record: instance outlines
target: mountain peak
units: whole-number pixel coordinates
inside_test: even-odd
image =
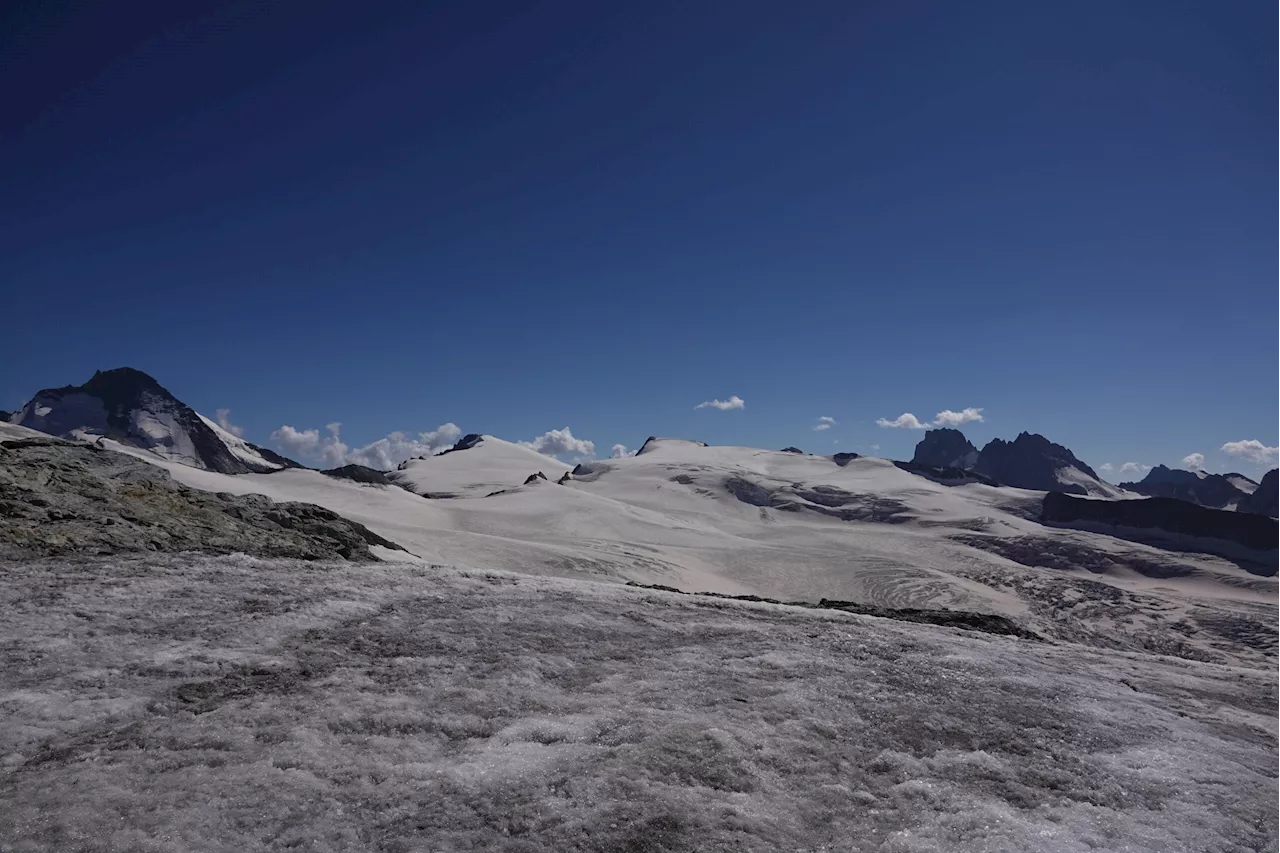
[[[262,449],[223,432],[173,395],[148,374],[131,366],[97,371],[83,385],[44,389],[10,418],[13,423],[67,439],[105,439],[152,452],[159,457],[193,467],[229,474],[271,471],[297,464],[271,453],[274,461]]]
[[[953,428],[928,429],[922,439],[916,446],[912,464],[943,468],[970,469],[974,467],[978,457],[978,451],[962,432]]]
[[[1117,488],[1103,482],[1092,468],[1080,460],[1066,447],[1052,442],[1042,435],[1023,431],[1012,442],[996,438],[983,447],[974,466],[974,470],[1007,485],[1034,490],[1117,497],[1122,494]]]
[[[1152,468],[1141,481],[1120,483],[1120,487],[1150,497],[1172,498],[1214,509],[1224,509],[1239,504],[1250,493],[1240,485],[1249,482],[1246,478],[1240,478],[1241,482],[1235,482],[1228,476],[1172,468],[1159,464]]]

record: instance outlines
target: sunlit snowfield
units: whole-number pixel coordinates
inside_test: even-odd
[[[359,565],[177,556],[4,564],[0,721],[0,849],[77,851],[452,850],[557,851],[857,850],[910,851],[1253,851],[1277,849],[1276,681],[1274,672],[1066,644],[1052,645],[823,611],[725,601],[577,581],[404,564]]]

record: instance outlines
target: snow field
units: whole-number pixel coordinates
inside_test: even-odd
[[[4,564],[0,708],[9,722],[0,731],[0,846],[17,851],[281,850],[726,851],[1244,851],[1276,849],[1276,690],[1273,673],[1069,645],[1053,646],[837,613],[707,599],[603,584],[399,563],[357,566],[184,556]]]

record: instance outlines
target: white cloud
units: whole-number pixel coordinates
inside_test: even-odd
[[[952,427],[971,422],[983,422],[982,409],[969,407],[957,412],[949,410],[942,411],[936,414],[933,426]]]
[[[445,423],[433,430],[419,433],[415,439],[398,430],[383,438],[348,453],[347,458],[349,462],[386,471],[411,458],[433,455],[453,445],[461,435],[461,429],[453,423]]]
[[[876,421],[879,426],[889,428],[922,429],[933,427],[953,427],[970,422],[983,422],[982,408],[969,407],[958,412],[950,410],[944,410],[936,414],[933,422],[922,422],[913,413],[905,413],[892,420],[881,418]]]
[[[271,438],[289,455],[320,462],[329,467],[335,467],[345,463],[348,446],[340,440],[340,422],[334,422],[326,426],[327,435],[322,436],[317,429],[298,430],[286,424],[271,433]]]
[[[442,424],[434,430],[418,433],[416,439],[398,431],[359,448],[352,449],[340,439],[341,422],[327,424],[324,436],[316,429],[299,430],[286,424],[271,434],[271,438],[286,454],[319,463],[326,467],[337,467],[347,464],[357,464],[388,471],[407,459],[434,454],[452,445],[461,434],[461,430],[453,423]]]
[[[1194,471],[1203,469],[1205,462],[1205,458],[1203,454],[1199,453],[1191,453],[1184,457],[1182,461],[1183,465],[1187,468]]]
[[[1280,447],[1274,447],[1268,446],[1257,440],[1241,440],[1224,443],[1221,448],[1223,452],[1246,459],[1259,465],[1276,466],[1278,457],[1280,457]]]
[[[715,399],[703,402],[694,407],[700,409],[709,407],[718,409],[722,411],[741,409],[745,408],[745,401],[736,395],[731,395],[728,400],[723,400]]]
[[[614,444],[611,449],[610,457],[616,459],[636,456],[638,450],[630,450],[623,444]]]
[[[554,456],[566,455],[589,456],[593,455],[595,450],[594,443],[588,440],[575,438],[567,425],[564,429],[552,429],[530,441],[523,441],[518,443],[545,455]]]
[[[900,416],[892,420],[881,418],[877,419],[876,423],[881,427],[890,428],[926,429],[929,425],[918,420],[914,414],[909,413],[905,413]]]
[[[827,430],[837,423],[833,417],[826,416],[822,416],[818,418],[819,423],[812,428],[815,431],[822,431]]]
[[[880,450],[881,445],[877,444],[873,444],[869,446],[871,450],[876,451]]]
[[[216,409],[216,420],[220,427],[226,431],[238,437],[243,437],[244,432],[243,428],[232,423],[230,419],[230,410],[225,408]]]
[[[1125,462],[1120,467],[1118,473],[1121,475],[1133,475],[1144,474],[1151,469],[1151,466],[1133,462]]]
[[[1111,462],[1107,462],[1098,467],[1099,472],[1108,473],[1114,471],[1114,467]]]

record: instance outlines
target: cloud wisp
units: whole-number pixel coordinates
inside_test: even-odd
[[[815,431],[824,431],[829,429],[838,422],[833,417],[825,416],[818,417],[818,423],[811,428]]]
[[[572,433],[571,428],[567,426],[562,429],[552,429],[530,441],[516,442],[523,446],[549,456],[573,455],[583,457],[594,456],[595,446],[592,441],[576,438]]]
[[[432,455],[451,446],[461,434],[461,429],[452,423],[445,423],[433,430],[418,433],[416,437],[397,431],[366,445],[353,449],[341,439],[341,422],[334,422],[326,425],[324,433],[316,429],[300,430],[286,424],[271,433],[271,439],[287,455],[331,467],[337,467],[347,464],[357,464],[381,470],[390,470],[410,458]]]
[[[1205,456],[1201,453],[1190,453],[1182,459],[1182,464],[1188,469],[1194,471],[1198,471],[1203,469],[1205,465]]]
[[[745,408],[745,401],[740,397],[736,395],[732,395],[726,400],[712,399],[698,404],[694,409],[713,408],[723,411],[736,410],[740,410]]]
[[[226,408],[221,408],[216,410],[216,421],[221,428],[231,434],[237,437],[243,438],[244,432],[243,428],[233,423],[230,418],[231,410]]]
[[[1257,440],[1249,440],[1231,441],[1223,444],[1220,449],[1227,454],[1242,458],[1259,465],[1275,467],[1280,456],[1280,447],[1268,446]]]
[[[938,412],[931,422],[923,422],[911,413],[905,413],[894,419],[879,418],[876,422],[882,428],[923,429],[945,427],[953,428],[968,422],[984,422],[983,409],[979,407],[968,407],[959,411],[945,410]]]

